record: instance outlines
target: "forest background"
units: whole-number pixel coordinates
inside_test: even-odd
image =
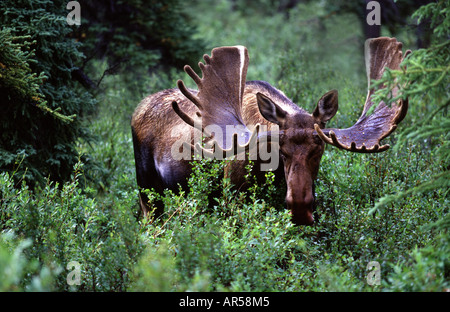
[[[381,1],[381,28],[367,30],[367,1],[247,0],[189,1],[171,0],[167,1],[119,0],[78,1],[81,9],[81,25],[68,25],[67,16],[71,11],[64,0],[2,0],[0,4],[0,291],[449,291],[449,286],[449,146],[449,1]],[[161,195],[166,206],[164,215],[157,221],[143,219],[139,209],[130,126],[131,114],[143,97],[160,90],[175,87],[178,79],[190,81],[181,69],[186,64],[193,66],[214,47],[239,44],[247,47],[251,56],[247,80],[264,80],[281,90],[296,103],[311,112],[322,94],[331,89],[339,89],[339,110],[329,126],[344,128],[354,124],[361,112],[367,89],[363,49],[364,40],[374,32],[383,36],[394,36],[413,52],[405,62],[406,70],[386,72],[383,83],[399,81],[404,85],[400,96],[410,98],[408,115],[393,135],[385,140],[393,148],[381,154],[357,154],[326,147],[316,185],[316,224],[310,227],[293,225],[283,203],[284,185],[274,185],[271,174],[263,187],[254,186],[246,193],[237,193],[221,175],[223,163],[199,161],[188,184],[191,192]],[[207,207],[208,194],[217,189],[223,190],[212,209]]]

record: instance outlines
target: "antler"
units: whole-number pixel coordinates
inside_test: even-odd
[[[212,151],[204,150],[197,142],[196,149],[204,152],[205,156],[214,157],[225,157],[243,150],[248,151],[250,145],[254,142],[259,126],[255,127],[253,132],[248,129],[243,121],[241,114],[241,109],[249,58],[247,49],[241,45],[232,47],[222,47],[213,49],[210,56],[204,55],[205,64],[200,62],[199,66],[202,72],[201,79],[190,66],[186,65],[183,70],[194,80],[198,87],[198,93],[193,90],[189,90],[181,80],[177,81],[178,88],[199,110],[198,114],[202,122],[200,126],[192,118],[182,111],[176,102],[172,103],[174,111],[188,124],[202,131],[207,137],[214,133],[215,139],[212,143]],[[239,145],[239,141],[245,145]]]
[[[362,114],[358,120],[352,127],[345,129],[320,129],[319,125],[315,124],[314,127],[319,136],[324,142],[349,151],[367,153],[381,152],[386,150],[390,147],[388,144],[380,146],[380,141],[394,131],[399,123],[403,120],[407,112],[408,100],[401,99],[394,103],[389,107],[382,101],[377,105],[371,114],[368,113],[371,108],[374,104],[370,98],[376,91],[371,84],[372,80],[379,80],[382,76],[386,67],[395,70],[400,69],[400,65],[403,60],[411,51],[407,50],[404,57],[402,54],[402,43],[393,38],[381,37],[366,40],[365,45],[365,50],[366,68],[368,80],[368,93]],[[396,97],[398,92],[398,86],[394,86],[391,92],[393,97]]]

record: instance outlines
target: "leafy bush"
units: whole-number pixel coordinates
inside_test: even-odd
[[[52,270],[45,266],[41,267],[37,259],[29,260],[23,257],[24,250],[30,247],[31,242],[28,240],[17,241],[12,233],[7,233],[0,236],[0,274],[2,278],[0,282],[0,291],[48,291],[52,289],[52,285],[54,278],[54,274],[59,272]],[[31,280],[29,279],[30,272],[33,272],[33,276]]]
[[[393,271],[388,277],[386,283],[386,290],[393,291],[431,291],[435,292],[448,291],[450,284],[449,278],[450,274],[450,263],[449,259],[450,245],[450,235],[448,231],[449,225],[449,216],[448,214],[439,221],[426,226],[425,230],[436,230],[441,231],[430,245],[426,247],[420,248],[415,247],[406,259],[402,259],[399,263],[392,264]]]
[[[290,251],[294,243],[290,231],[294,225],[289,221],[290,215],[285,211],[277,211],[263,201],[257,200],[252,195],[246,200],[246,194],[238,194],[231,187],[229,180],[223,179],[220,185],[224,188],[213,208],[208,208],[208,195],[218,186],[212,183],[223,171],[223,164],[202,160],[195,165],[193,175],[189,181],[190,192],[186,195],[182,192],[178,195],[168,192],[163,199],[166,205],[166,213],[159,222],[155,221],[144,229],[148,248],[158,249],[158,245],[169,246],[168,251],[174,257],[173,274],[178,280],[173,281],[172,290],[201,290],[205,291],[230,289],[243,291],[260,290],[272,290],[277,287],[284,288],[287,281],[283,280],[286,274],[283,269],[291,259]],[[157,193],[152,197],[159,197]]]
[[[47,267],[54,279],[47,290],[70,290],[66,274],[62,274],[69,262],[76,261],[82,266],[82,282],[78,290],[97,291],[125,290],[132,266],[140,252],[141,244],[137,237],[138,228],[130,209],[138,193],[119,195],[114,206],[100,206],[90,194],[93,190],[86,189],[86,194],[79,185],[79,180],[82,176],[82,164],[77,164],[72,180],[59,187],[58,183],[48,182],[43,189],[38,189],[34,194],[24,182],[19,189],[14,188],[13,179],[6,173],[1,173],[0,180],[1,215],[0,217],[1,231],[11,233],[19,239],[19,245],[11,247],[16,250],[21,261],[32,263],[38,259],[39,263],[24,267],[23,279],[13,280],[10,286],[25,289],[42,269]],[[22,241],[26,242],[28,248],[21,248]]]

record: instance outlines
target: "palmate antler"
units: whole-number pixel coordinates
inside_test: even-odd
[[[214,137],[211,150],[205,149],[196,143],[196,151],[202,151],[204,156],[214,158],[224,158],[242,151],[248,151],[250,146],[255,143],[256,137],[259,130],[259,124],[251,131],[243,122],[241,111],[249,59],[247,49],[242,46],[222,47],[213,49],[210,56],[204,55],[205,64],[200,62],[199,66],[202,72],[202,79],[198,76],[190,66],[186,65],[183,70],[194,80],[198,87],[198,93],[188,89],[180,79],[177,83],[178,88],[198,109],[197,115],[201,118],[201,125],[180,109],[179,104],[173,101],[172,106],[175,112],[188,124],[202,131],[206,136]]]
[[[372,85],[372,80],[379,80],[382,76],[386,67],[395,70],[400,69],[400,65],[403,60],[411,51],[407,50],[404,57],[402,53],[402,44],[394,38],[379,37],[381,38],[368,39],[365,44],[365,52],[366,66],[368,81],[368,93],[362,114],[358,120],[352,127],[345,129],[320,129],[319,125],[314,125],[316,131],[324,142],[352,152],[370,153],[381,152],[388,149],[390,145],[380,145],[380,141],[394,131],[399,123],[402,121],[406,114],[408,106],[408,100],[401,99],[394,103],[389,107],[384,102],[380,102],[370,115],[369,111],[374,104],[371,97],[376,91]],[[396,97],[398,92],[398,86],[394,86],[392,90],[392,97]]]

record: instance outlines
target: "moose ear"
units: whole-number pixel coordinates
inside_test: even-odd
[[[284,122],[287,112],[285,111],[275,103],[268,97],[264,95],[261,93],[257,93],[256,96],[259,109],[260,112],[264,118],[271,122],[279,125]]]
[[[313,117],[319,122],[324,125],[328,121],[335,115],[338,109],[338,90],[331,90],[323,95],[318,102],[317,106],[313,113]]]

